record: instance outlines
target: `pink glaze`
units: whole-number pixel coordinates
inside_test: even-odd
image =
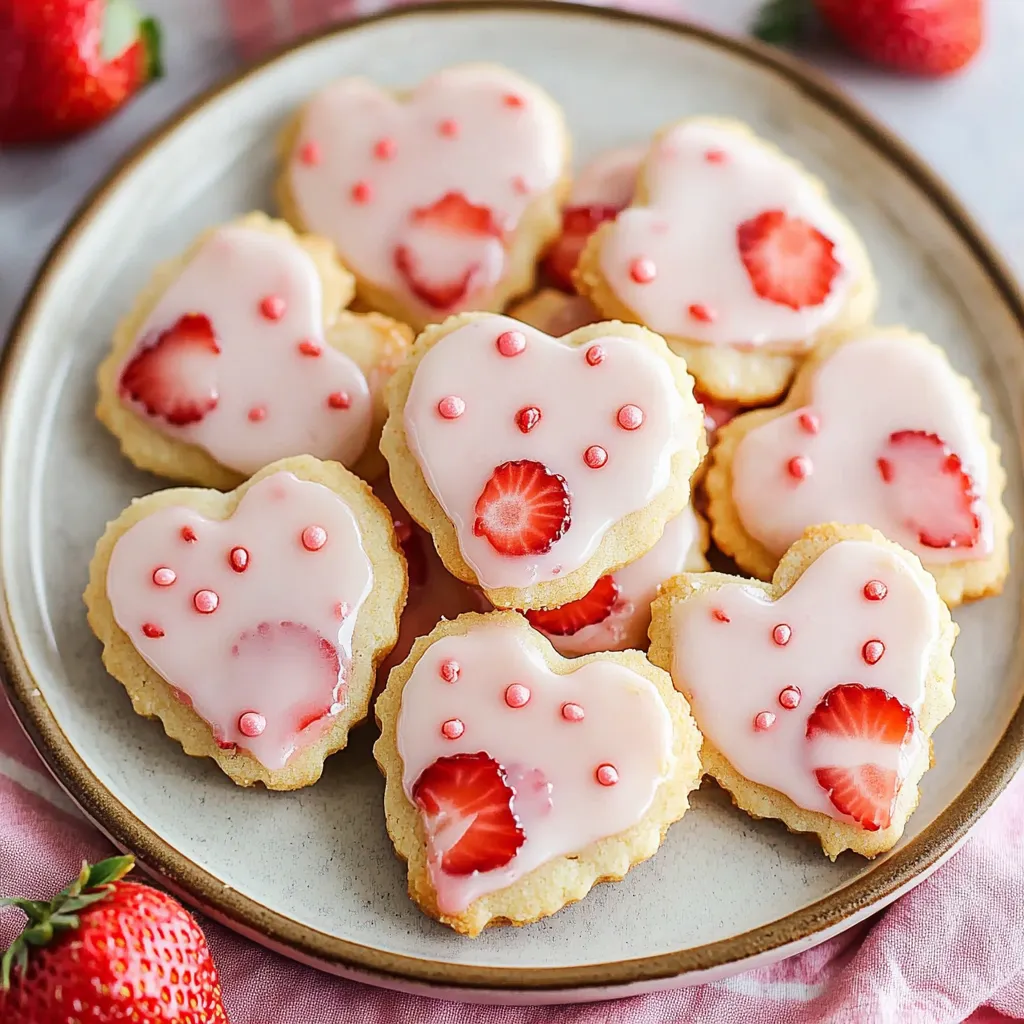
[[[247,476],[277,458],[306,453],[352,465],[367,446],[373,414],[367,381],[358,366],[346,355],[323,343],[322,287],[314,262],[297,243],[265,232],[238,227],[218,228],[165,291],[143,325],[123,366],[186,314],[200,312],[210,319],[221,352],[215,357],[217,403],[200,421],[180,427],[148,414],[144,406],[121,396],[135,413],[164,434],[201,447],[220,463]],[[352,397],[343,417],[327,406],[327,395],[340,388]],[[323,347],[319,359],[307,358],[299,350],[299,342]]]
[[[271,770],[283,767],[295,750],[316,739],[326,720],[346,706],[345,679],[357,615],[373,583],[372,573],[354,513],[332,490],[281,471],[251,486],[229,520],[209,520],[185,505],[161,508],[132,526],[114,545],[107,576],[107,591],[116,621],[149,665],[185,697],[223,745],[238,744]],[[313,558],[298,540],[311,515],[328,526],[331,542]],[[153,586],[153,565],[173,567],[178,581],[171,587]],[[241,544],[253,555],[245,573],[236,572],[227,555]],[[243,731],[239,719],[251,711],[265,718],[265,727],[257,736]],[[199,593],[216,594],[216,608],[208,614],[197,608]],[[339,623],[333,611],[340,599],[353,611]],[[165,635],[150,640],[143,624],[158,623]],[[197,536],[192,543],[182,543],[182,523]],[[321,642],[333,645],[334,658]]]
[[[920,544],[918,531],[905,523],[876,467],[894,431],[919,430],[936,434],[958,456],[974,484],[974,493],[984,496],[988,483],[988,456],[977,433],[976,412],[940,351],[889,336],[866,334],[843,345],[818,368],[812,383],[809,409],[790,412],[750,431],[738,445],[732,465],[733,498],[745,530],[773,554],[779,556],[812,524],[831,522],[867,523],[932,565],[987,556],[993,545],[991,512],[982,497],[974,505],[982,527],[980,541],[969,548],[938,549]],[[795,485],[782,467],[797,453],[813,462],[814,472]],[[809,434],[800,422],[806,411],[813,411],[818,422],[817,432]],[[929,493],[921,493],[922,509],[928,509]]]
[[[441,871],[439,855],[428,850],[428,869],[442,913],[459,913],[480,896],[506,887],[553,858],[582,851],[593,842],[628,829],[646,813],[657,790],[672,769],[672,725],[666,708],[651,682],[624,667],[598,661],[564,676],[553,673],[517,630],[491,624],[479,626],[466,636],[451,636],[435,642],[416,665],[404,689],[397,727],[397,742],[403,765],[403,787],[409,799],[418,776],[439,756],[484,751],[508,770],[510,780],[535,776],[546,781],[547,800],[533,799],[528,787],[519,784],[512,806],[527,839],[507,866],[467,876],[451,876]],[[530,687],[531,699],[524,707],[512,708],[503,699],[507,687],[513,680]],[[463,669],[454,686],[438,677],[436,664],[452,657]],[[464,734],[455,741],[444,738],[438,725],[456,717],[465,724]],[[615,768],[617,783],[601,784],[595,776],[602,764]],[[569,702],[585,709],[579,720],[568,719],[562,707]]]
[[[904,747],[825,735],[808,742],[805,735],[808,718],[828,691],[840,683],[857,683],[886,690],[919,715],[924,700],[927,666],[938,635],[936,595],[925,590],[898,555],[867,542],[845,541],[826,549],[781,599],[772,603],[759,589],[738,582],[702,592],[676,604],[672,614],[673,678],[677,687],[689,697],[699,728],[746,779],[779,790],[800,806],[844,820],[812,773],[818,767],[850,767],[869,762],[895,771],[903,778],[923,739],[917,729]],[[860,655],[866,640],[882,637],[887,651],[878,663],[869,666]],[[865,601],[863,589],[867,580],[881,580],[889,590],[885,602]],[[792,626],[791,641],[783,648],[773,643],[772,630],[782,617]],[[713,630],[707,628],[708,616],[715,607],[725,608],[730,621]],[[769,707],[777,717],[770,729],[760,730],[750,724]],[[779,695],[795,688],[801,697],[791,707]]]
[[[620,588],[618,598],[610,613],[603,621],[584,627],[573,634],[557,636],[544,633],[562,656],[571,657],[597,652],[647,648],[647,633],[651,619],[651,605],[662,582],[682,571],[704,571],[707,566],[703,553],[697,517],[689,507],[667,523],[663,535],[656,545],[642,557],[614,574],[613,578]]]
[[[306,108],[291,170],[291,187],[302,218],[310,229],[333,239],[347,264],[361,277],[397,295],[428,319],[439,311],[418,300],[396,265],[395,250],[402,247],[433,282],[459,281],[470,273],[469,291],[443,312],[480,307],[506,272],[506,248],[535,194],[552,188],[561,175],[566,156],[563,131],[556,111],[519,77],[499,68],[479,66],[451,67],[432,76],[415,89],[407,100],[399,101],[365,78],[347,78],[334,82],[316,95]],[[475,206],[489,210],[504,239],[493,233],[461,236],[414,222],[414,210],[428,209],[448,194],[460,194]],[[314,167],[302,162],[302,139],[316,138],[322,150],[322,160]],[[373,202],[353,203],[344,198],[354,182],[366,182],[373,190]],[[503,99],[512,92],[523,100],[519,107],[510,107]],[[518,178],[528,187],[526,192],[512,184]],[[387,138],[386,157],[382,158],[381,138]]]
[[[592,206],[604,206],[622,209],[632,201],[641,164],[646,154],[647,145],[638,145],[605,151],[586,164],[574,178],[567,206],[571,207]]]
[[[593,362],[594,345],[574,348],[507,317],[492,314],[448,333],[426,353],[417,369],[403,414],[408,443],[432,492],[456,527],[461,553],[486,589],[508,586],[524,588],[580,567],[592,554],[610,525],[643,506],[668,485],[672,455],[695,442],[686,425],[684,401],[665,362],[632,340],[610,336],[601,338],[602,360]],[[484,536],[474,536],[475,504],[496,467],[509,460],[535,460],[564,478],[571,495],[571,525],[544,555],[512,557],[499,554]],[[458,421],[445,421],[435,414],[439,398],[454,391],[466,398],[466,411]],[[617,426],[616,411],[630,401],[644,408],[643,429],[628,432]],[[525,350],[514,358],[501,356],[494,341],[499,335],[515,329],[527,338]],[[543,409],[542,421],[526,434],[516,424],[516,412],[532,403]],[[584,454],[597,446],[605,452],[605,460]]]
[[[783,209],[789,216],[807,219],[835,244],[835,259],[844,264],[846,230],[811,182],[788,163],[734,132],[707,121],[695,121],[673,128],[652,147],[643,172],[648,205],[631,207],[619,215],[601,250],[601,269],[617,296],[655,331],[711,344],[749,344],[786,343],[803,347],[834,320],[847,299],[854,276],[848,267],[841,270],[823,304],[798,310],[762,298],[754,291],[737,246],[738,225],[770,209]],[[629,271],[638,255],[659,268],[656,281],[638,281]],[[714,310],[716,315],[707,319],[690,314],[693,306]],[[728,159],[709,161],[705,155],[708,150],[720,150]]]

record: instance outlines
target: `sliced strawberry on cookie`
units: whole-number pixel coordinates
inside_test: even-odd
[[[842,266],[834,257],[834,244],[809,222],[801,218],[790,218],[781,210],[769,210],[741,224],[737,230],[737,242],[740,256],[756,293],[764,299],[798,310],[824,303]]]
[[[422,812],[431,857],[439,860],[442,870],[452,875],[467,875],[494,870],[508,864],[525,841],[525,835],[512,809],[514,790],[509,786],[505,770],[484,752],[470,754],[462,753],[437,759],[422,772],[413,788],[412,797]]]
[[[562,215],[562,231],[547,253],[543,265],[546,272],[556,286],[568,292],[574,292],[572,275],[581,254],[590,236],[602,223],[613,219],[622,211],[620,207],[605,205],[566,207]]]
[[[534,628],[555,636],[573,635],[588,626],[602,622],[610,615],[619,597],[620,587],[610,574],[600,578],[584,597],[550,610],[528,610],[525,614],[527,619]]]
[[[449,192],[428,207],[419,208],[413,211],[412,218],[415,223],[432,227],[441,232],[464,236],[503,237],[503,229],[496,221],[490,208],[473,204],[460,192]]]
[[[186,314],[135,355],[122,370],[120,381],[121,397],[142,404],[151,416],[159,417],[176,426],[198,422],[218,404],[218,388],[217,359],[220,349],[210,320],[202,314]]]
[[[881,760],[896,764],[901,749],[915,729],[913,712],[885,690],[866,687],[857,682],[836,686],[827,693],[809,717],[805,733],[809,741],[827,737],[830,755],[848,748],[855,757],[862,756],[864,744],[877,744]],[[866,830],[875,831],[889,827],[900,783],[897,769],[872,762],[844,766],[825,766],[814,769],[815,777],[837,809],[860,823]]]
[[[975,509],[977,498],[973,483],[959,459],[937,435],[921,431],[904,430],[892,434],[885,454],[876,460],[883,483],[888,484],[890,497],[908,526],[915,531],[921,544],[933,548],[970,548],[980,540],[981,524]]]
[[[534,555],[548,552],[570,527],[571,498],[565,479],[536,461],[523,460],[503,463],[494,470],[476,503],[474,533],[487,539],[493,548],[501,554],[511,556]]]

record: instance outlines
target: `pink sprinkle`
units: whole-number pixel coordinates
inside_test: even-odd
[[[196,542],[198,538],[194,530],[191,526],[184,526],[181,530],[181,536],[183,540],[189,543]]]
[[[240,732],[245,736],[251,738],[255,738],[261,735],[266,729],[266,720],[264,716],[256,712],[246,712],[241,715],[238,721],[238,727]]]
[[[632,404],[623,405],[618,411],[617,416],[617,422],[623,429],[631,431],[638,429],[642,425],[644,418],[644,414],[641,408]]]
[[[307,339],[303,339],[297,346],[300,353],[305,356],[312,357],[319,357],[322,351],[321,347],[314,341]]]
[[[146,622],[142,626],[142,631],[147,638],[160,638],[165,635],[164,630],[155,624]]]
[[[866,599],[873,601],[881,601],[887,596],[887,587],[882,581],[876,580],[870,580],[864,587],[863,592]]]
[[[521,683],[512,683],[505,689],[505,702],[511,708],[517,709],[525,706],[529,701],[531,697],[531,692],[529,688]]]
[[[791,710],[799,706],[802,696],[801,690],[797,687],[786,687],[780,693],[778,699],[780,705],[784,708]]]
[[[265,407],[259,406],[255,406],[248,411],[248,419],[252,422],[262,422],[266,417],[267,413]]]
[[[382,160],[389,160],[394,158],[397,148],[395,141],[389,137],[383,137],[376,142],[373,152],[376,158]]]
[[[250,555],[247,549],[241,546],[235,546],[229,553],[229,563],[232,569],[237,573],[242,573],[247,569],[250,559]]]
[[[219,607],[219,597],[216,592],[206,589],[195,592],[193,599],[193,603],[196,610],[202,614],[211,614]]]
[[[795,456],[788,461],[787,465],[787,469],[790,476],[797,480],[801,480],[811,475],[813,471],[813,465],[810,459],[806,456]]]
[[[449,659],[442,662],[439,667],[439,674],[443,681],[450,683],[455,683],[458,679],[461,671],[459,663],[453,659]]]
[[[524,351],[527,343],[525,335],[521,331],[511,330],[499,335],[496,342],[497,348],[501,355],[508,357],[513,357],[518,355]]]
[[[462,736],[465,730],[464,724],[460,719],[454,718],[444,721],[441,727],[441,732],[447,739],[454,740]]]
[[[315,141],[310,140],[304,143],[299,150],[299,157],[302,163],[311,166],[317,165],[321,162],[322,154],[320,147]]]
[[[616,785],[619,780],[619,776],[615,767],[610,764],[602,764],[597,769],[595,775],[599,784],[608,787]]]
[[[503,97],[503,101],[506,106],[512,108],[522,108],[525,104],[525,100],[519,94],[509,93]]]
[[[729,623],[731,620],[724,610],[715,607],[712,612],[713,618],[717,621],[725,623]]]
[[[328,539],[326,530],[322,526],[316,525],[309,525],[303,529],[301,536],[301,541],[305,549],[312,552],[319,550],[326,544]]]
[[[327,403],[330,408],[344,410],[349,408],[351,404],[351,399],[347,392],[338,391],[332,393],[328,396]]]
[[[605,359],[605,350],[599,345],[591,345],[586,351],[586,361],[591,366],[597,366]]]
[[[542,416],[540,409],[534,406],[531,406],[520,409],[515,418],[517,426],[522,433],[526,434],[536,427],[541,420]]]
[[[865,662],[870,665],[876,664],[881,658],[885,651],[884,644],[879,640],[876,639],[866,642],[862,650],[862,655]]]
[[[516,175],[512,181],[513,190],[518,194],[523,195],[528,194],[530,190],[529,186],[525,179],[522,175]]]
[[[710,149],[705,152],[705,160],[710,163],[719,164],[723,163],[727,160],[727,155],[723,150],[717,149]]]
[[[441,399],[438,404],[438,412],[444,419],[453,420],[459,418],[465,411],[465,402],[461,397],[450,395]]]
[[[571,702],[562,703],[561,710],[562,718],[570,722],[579,722],[583,720],[585,716],[584,708],[577,703]]]
[[[655,263],[650,258],[644,257],[638,257],[631,262],[630,269],[630,275],[635,282],[639,284],[644,284],[649,283],[654,280],[657,275],[657,269]]]
[[[801,428],[808,433],[813,434],[817,434],[820,429],[820,418],[814,413],[806,410],[799,414],[798,421]]]
[[[355,183],[351,189],[351,197],[354,203],[362,205],[367,203],[371,200],[373,193],[372,186],[367,182],[362,180]]]
[[[780,646],[784,646],[788,644],[792,635],[792,629],[788,624],[782,623],[775,626],[772,632],[773,641]]]
[[[262,315],[268,320],[277,321],[284,315],[286,308],[285,300],[281,296],[275,295],[270,295],[262,298],[259,309]]]
[[[346,602],[337,602],[334,607],[334,611],[335,617],[339,620],[343,620],[349,615],[349,607]]]
[[[771,728],[774,724],[776,720],[776,715],[768,711],[762,711],[757,714],[754,719],[754,728],[758,731],[765,731]]]
[[[438,126],[438,130],[441,135],[445,137],[452,138],[457,137],[460,131],[458,122],[453,119],[449,118],[441,121]]]
[[[170,567],[160,567],[154,570],[152,578],[155,585],[162,587],[172,586],[176,579],[176,573]]]
[[[589,468],[598,469],[604,466],[608,460],[608,455],[606,450],[600,445],[592,445],[585,450],[584,455],[584,461]]]
[[[716,319],[717,315],[714,311],[704,304],[697,303],[689,305],[688,309],[689,315],[695,320],[706,323],[711,323]]]

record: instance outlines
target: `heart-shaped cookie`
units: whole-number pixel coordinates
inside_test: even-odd
[[[690,478],[700,461],[704,444],[702,419],[684,363],[670,352],[662,339],[639,327],[615,323],[590,326],[558,340],[510,318],[492,314],[462,314],[424,332],[387,392],[390,412],[382,440],[395,491],[414,519],[431,532],[444,563],[456,576],[482,587],[496,607],[554,607],[583,596],[599,577],[637,558],[656,543],[666,521],[686,507]]]
[[[577,286],[606,315],[640,322],[664,335],[686,359],[701,388],[715,398],[752,403],[771,399],[784,392],[798,360],[824,334],[866,322],[875,307],[875,287],[867,258],[853,229],[830,204],[821,185],[794,162],[736,122],[697,117],[671,126],[656,138],[645,161],[633,205],[593,234],[577,269]]]
[[[297,237],[285,223],[255,213],[204,234],[183,258],[163,268],[118,328],[112,352],[100,367],[98,417],[120,438],[123,450],[138,465],[167,477],[218,487],[232,487],[261,467],[280,458],[302,454],[335,460],[371,475],[382,468],[376,442],[381,425],[382,387],[395,364],[403,358],[410,337],[406,328],[378,315],[359,317],[339,309],[352,296],[352,278],[336,261],[331,244],[322,239]]]
[[[287,162],[279,187],[282,208],[293,223],[331,238],[358,278],[361,299],[419,327],[460,309],[502,309],[510,298],[531,289],[537,255],[559,228],[559,198],[568,178],[568,142],[560,110],[542,90],[521,77],[494,65],[468,65],[450,68],[433,75],[407,95],[395,96],[362,78],[339,79],[312,98],[288,130],[285,141]]]
[[[809,525],[832,521],[868,523],[918,556],[937,580],[941,597],[949,604],[999,591],[1008,570],[1009,518],[1000,500],[1005,478],[973,385],[953,371],[941,349],[923,337],[900,329],[871,330],[827,343],[802,369],[786,402],[777,408],[744,414],[720,432],[707,478],[709,512],[717,544],[745,570],[767,580],[782,554]]]
[[[671,672],[675,685],[688,697],[705,740],[702,758],[706,770],[731,792],[738,805],[757,817],[780,817],[792,830],[818,832],[825,852],[833,858],[846,848],[870,857],[893,846],[917,802],[917,784],[929,765],[931,732],[953,708],[954,669],[951,652],[957,631],[930,578],[915,557],[867,526],[811,527],[783,558],[771,585],[715,573],[684,574],[664,585],[654,605],[650,659]]]
[[[183,489],[162,491],[136,501],[110,525],[98,544],[85,597],[90,624],[103,643],[105,667],[126,687],[137,713],[162,719],[166,731],[190,754],[211,757],[240,786],[261,782],[274,789],[293,789],[315,782],[325,757],[346,745],[348,729],[366,716],[377,665],[393,646],[406,590],[405,569],[387,512],[362,482],[338,465],[301,456],[271,464],[232,494]]]
[[[438,625],[393,672],[375,710],[383,732],[373,751],[387,778],[385,805],[388,828],[399,855],[409,863],[410,894],[428,914],[471,936],[497,918],[521,924],[546,916],[583,897],[597,880],[621,878],[632,865],[655,853],[666,827],[685,813],[688,794],[698,784],[700,737],[683,698],[673,690],[669,678],[637,652],[594,655],[566,662],[517,614],[500,612],[483,615],[469,613]]]

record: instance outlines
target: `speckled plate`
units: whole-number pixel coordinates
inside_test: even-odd
[[[881,322],[905,322],[932,335],[981,390],[1009,471],[1008,507],[1022,522],[1022,419],[1024,415],[1024,307],[1005,269],[942,183],[895,139],[821,80],[775,52],[692,28],[570,5],[486,2],[406,9],[311,39],[218,88],[153,137],[96,192],[54,248],[18,319],[3,362],[0,489],[0,577],[7,684],[17,712],[66,789],[111,837],[184,897],[253,938],[326,969],[387,985],[488,1000],[543,1001],[606,996],[715,978],[805,948],[872,912],[921,879],[952,851],[1010,777],[1024,750],[1020,529],[1013,537],[1014,572],[1002,597],[958,612],[958,708],[935,734],[936,765],[924,780],[921,804],[898,848],[871,864],[847,854],[831,865],[812,842],[735,811],[715,785],[706,784],[653,859],[554,917],[525,929],[495,929],[470,942],[427,919],[406,899],[404,873],[386,838],[381,805],[383,785],[370,756],[373,726],[361,728],[350,748],[330,760],[319,785],[290,795],[237,789],[209,762],[187,758],[157,725],[134,716],[122,688],[105,674],[80,599],[94,540],[129,500],[162,484],[132,469],[93,417],[93,374],[116,321],[157,262],[175,253],[204,226],[271,203],[275,133],[308,93],[342,73],[364,73],[391,85],[410,85],[437,68],[468,59],[498,60],[536,79],[565,106],[579,158],[641,139],[681,114],[716,113],[739,117],[803,161],[825,181],[866,240],[882,285]]]

